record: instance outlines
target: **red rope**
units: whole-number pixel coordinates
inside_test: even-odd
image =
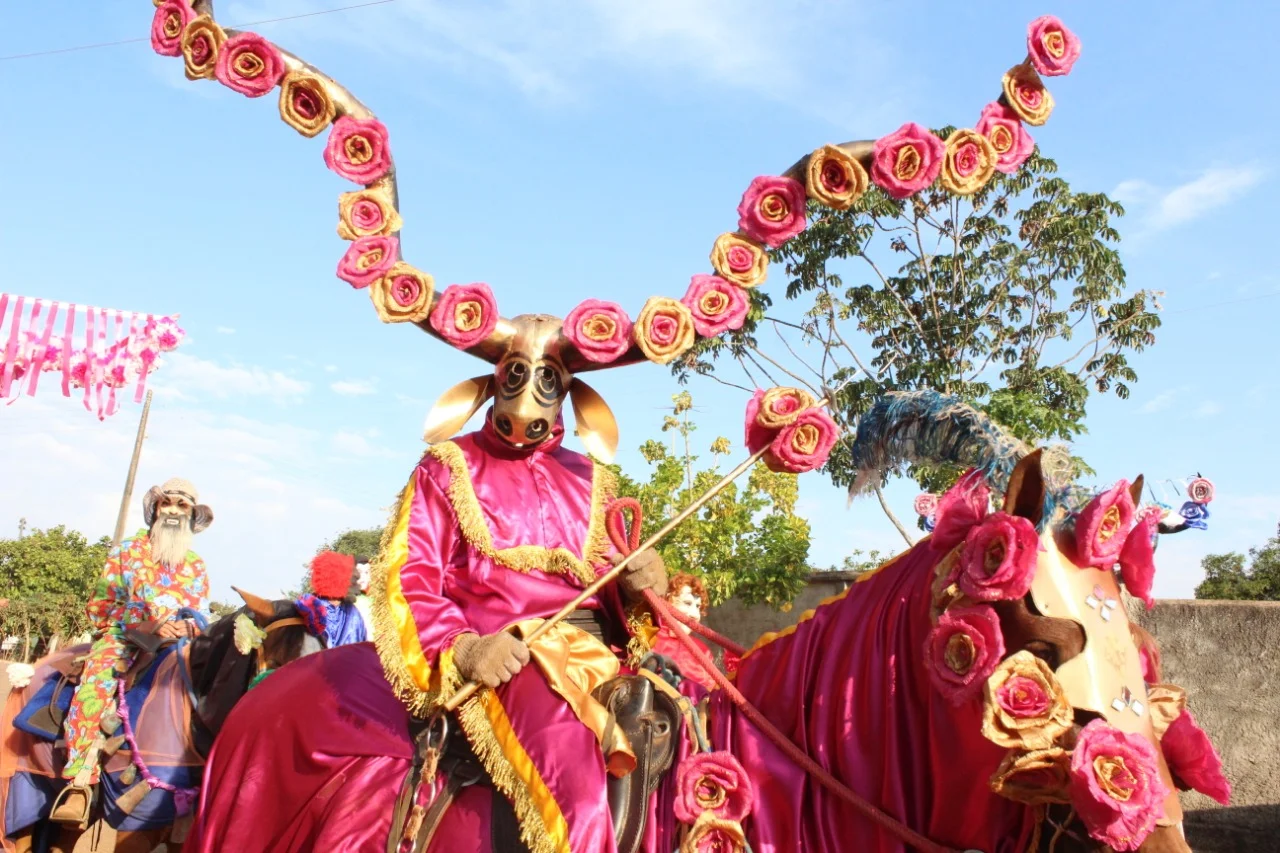
[[[770,722],[758,709],[747,700],[728,678],[721,673],[708,653],[683,632],[675,632],[677,640],[701,663],[718,687],[726,693],[735,707],[773,743],[823,786],[871,821],[924,853],[960,853],[954,849],[933,842],[861,797],[825,770]],[[625,555],[634,549],[632,539],[637,540],[641,517],[639,506],[633,499],[621,499],[610,504],[606,509],[607,528],[615,546]],[[644,590],[645,600],[661,618],[672,618],[683,621],[671,605],[650,590]],[[632,537],[614,537],[614,531],[624,529],[625,519],[621,517],[625,508],[633,511]]]

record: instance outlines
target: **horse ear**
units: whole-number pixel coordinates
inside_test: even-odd
[[[1004,499],[1004,511],[1010,515],[1026,518],[1038,526],[1043,517],[1045,498],[1045,482],[1041,464],[1042,450],[1036,449],[1019,461],[1011,475]]]
[[[575,377],[569,393],[574,413],[577,433],[591,455],[605,463],[613,462],[619,440],[619,432],[616,419],[608,405],[594,389]]]
[[[1142,498],[1142,493],[1144,486],[1144,476],[1139,474],[1131,484],[1129,489],[1131,498],[1134,506],[1136,507],[1140,506]]]
[[[424,440],[429,444],[435,444],[447,440],[457,433],[484,403],[494,395],[494,376],[490,374],[466,380],[445,392],[439,399],[428,415],[424,430]]]
[[[233,586],[232,588],[244,601],[250,612],[261,619],[267,622],[271,621],[275,615],[275,609],[272,602]]]

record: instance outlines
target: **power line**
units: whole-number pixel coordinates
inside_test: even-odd
[[[329,9],[245,23],[232,26],[231,29],[238,29],[329,14],[344,11],[387,4],[396,0],[369,0],[369,2],[358,3]],[[108,42],[83,45],[14,55],[0,56],[0,61],[18,60],[50,55],[60,54],[149,41],[149,37],[140,37]]]

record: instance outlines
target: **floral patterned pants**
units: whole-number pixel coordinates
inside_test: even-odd
[[[68,760],[62,774],[65,779],[73,779],[85,766],[90,748],[98,736],[105,736],[100,727],[103,716],[116,707],[117,673],[126,672],[132,662],[132,654],[121,638],[105,633],[94,642],[86,659],[79,685],[74,695],[64,725],[64,734],[67,742]],[[89,767],[91,784],[98,781],[99,761],[94,759],[93,766]]]

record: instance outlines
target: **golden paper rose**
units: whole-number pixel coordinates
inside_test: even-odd
[[[933,614],[934,619],[947,609],[965,602],[965,596],[960,590],[957,582],[959,571],[959,556],[962,548],[958,547],[947,554],[935,567],[934,578],[931,586]]]
[[[728,281],[743,288],[750,288],[758,286],[766,280],[768,259],[762,245],[739,233],[724,233],[717,238],[710,256],[711,262],[718,275]]]
[[[946,139],[944,160],[940,175],[941,186],[955,195],[971,195],[985,186],[994,174],[999,156],[993,144],[987,137],[968,129],[957,129]]]
[[[651,297],[644,305],[633,327],[634,339],[646,357],[656,364],[668,364],[692,348],[696,335],[692,314],[687,307],[678,301],[667,297]]]
[[[385,323],[410,322],[421,322],[429,317],[432,305],[434,283],[431,276],[404,262],[397,262],[386,274],[371,285],[370,296],[381,320]]]
[[[767,430],[779,430],[795,422],[803,412],[813,407],[816,402],[812,395],[802,389],[791,387],[774,387],[766,391],[761,399],[756,418],[756,423]]]
[[[718,853],[742,853],[746,848],[746,840],[744,832],[739,822],[716,818],[712,812],[708,811],[702,814],[686,834],[679,848],[679,853],[709,853],[714,850]]]
[[[1033,126],[1041,126],[1047,121],[1054,107],[1054,102],[1052,96],[1044,85],[1037,71],[1029,65],[1021,64],[1010,69],[1003,77],[1004,98],[1008,105],[1026,123]]]
[[[1015,751],[1008,754],[990,780],[991,790],[997,794],[1018,802],[1030,805],[1070,802],[1069,789],[1071,753],[1061,748],[1053,747],[1024,753]]]
[[[1168,684],[1155,684],[1148,687],[1147,704],[1155,735],[1161,739],[1168,728],[1186,709],[1186,695],[1182,688]]]
[[[388,181],[384,179],[366,189],[341,194],[339,198],[339,221],[337,232],[342,239],[354,241],[360,237],[391,234],[401,229],[402,221],[391,200]]]
[[[848,210],[865,192],[869,184],[869,175],[861,163],[837,146],[826,145],[812,153],[809,160],[806,178],[806,187],[808,196],[831,208],[838,210]]]
[[[1003,661],[988,678],[985,688],[983,735],[998,746],[1028,750],[1047,749],[1073,725],[1073,709],[1049,665],[1029,651],[1021,650]]]
[[[190,22],[183,33],[181,42],[185,74],[189,80],[210,79],[215,76],[215,70],[219,53],[227,38],[226,33],[209,15],[201,15]]]
[[[335,118],[336,107],[323,80],[318,76],[303,70],[296,70],[286,74],[281,82],[279,110],[282,119],[291,127],[308,138],[314,137],[324,130]]]

